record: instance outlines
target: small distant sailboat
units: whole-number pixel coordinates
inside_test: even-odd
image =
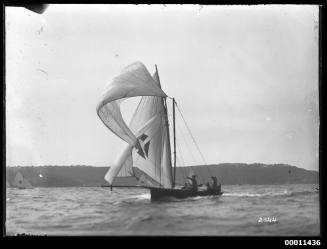
[[[24,177],[22,173],[18,171],[16,174],[12,183],[12,187],[18,188],[21,189],[32,189],[33,187],[29,181]]]
[[[98,115],[107,128],[127,143],[116,163],[110,167],[104,178],[111,188],[115,177],[132,176],[136,177],[139,181],[138,187],[144,187],[150,189],[151,196],[151,200],[155,200],[167,197],[184,198],[197,196],[216,195],[222,195],[221,190],[214,190],[206,191],[202,190],[178,189],[175,187],[176,179],[176,145],[175,122],[175,106],[177,106],[174,98],[169,98],[172,100],[173,118],[173,143],[174,149],[173,154],[171,151],[170,134],[166,99],[168,97],[161,88],[157,67],[153,77],[141,62],[136,62],[125,68],[120,75],[116,77],[108,84],[102,97],[96,109]],[[129,125],[127,125],[123,119],[120,109],[121,102],[126,99],[139,96],[142,97],[133,115]],[[138,175],[134,171],[137,167]],[[172,155],[175,160],[172,164]]]

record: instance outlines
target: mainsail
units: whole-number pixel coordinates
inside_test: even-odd
[[[163,97],[168,97],[161,89],[157,72],[152,77],[144,65],[140,62],[136,62],[124,69],[120,75],[115,78],[107,87],[97,108],[98,115],[103,122],[109,129],[123,140],[128,143],[122,152],[116,163],[112,165],[105,176],[105,180],[111,184],[116,176],[135,176],[133,167],[137,167],[142,172],[141,176],[142,182],[148,185],[167,188],[172,188],[172,172],[170,146],[167,126],[167,116]],[[120,109],[120,103],[125,99],[137,96],[143,96],[140,101],[128,126],[123,119]]]

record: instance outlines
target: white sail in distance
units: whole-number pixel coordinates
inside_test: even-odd
[[[14,178],[12,185],[13,186],[18,188],[27,189],[33,188],[32,186],[27,179],[25,179],[23,175],[19,172],[17,172]]]
[[[166,95],[162,90],[159,83],[157,75],[151,76],[148,71],[142,63],[136,62],[124,69],[120,75],[113,79],[106,89],[104,94],[97,108],[98,115],[105,125],[114,133],[127,143],[125,148],[114,165],[112,165],[105,176],[105,180],[112,184],[113,180],[116,176],[128,176],[133,175],[133,166],[141,170],[145,177],[149,179],[147,182],[155,183],[154,185],[169,188],[172,186],[171,164],[170,153],[170,146],[167,142],[168,137],[167,133],[163,99]],[[120,103],[125,99],[143,95],[128,127],[122,117],[120,109]]]

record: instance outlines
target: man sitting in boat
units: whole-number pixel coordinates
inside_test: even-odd
[[[198,191],[198,186],[196,178],[196,175],[192,175],[192,177],[187,177],[188,180],[189,178],[192,182],[191,190],[194,191]]]

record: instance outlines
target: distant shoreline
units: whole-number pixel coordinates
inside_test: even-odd
[[[218,164],[196,165],[186,166],[178,166],[175,168],[181,169],[191,167],[203,167],[207,166],[212,167],[212,166],[229,165],[249,166],[259,166],[266,167],[285,166],[292,167],[308,171],[311,171],[319,173],[319,170],[311,170],[292,165],[279,163],[280,164],[274,164],[254,163],[220,163]],[[32,165],[24,165],[26,166],[18,165],[6,165],[6,168],[11,168],[15,167],[20,168],[35,167],[33,168],[40,167],[83,167],[102,168],[110,168],[110,166],[101,166],[87,165],[83,165],[78,164],[74,165],[36,165],[38,166]]]
[[[224,164],[201,166],[188,166],[176,168],[176,184],[184,186],[185,178],[189,175],[191,171],[198,176],[198,181],[203,184],[207,182],[211,182],[211,176],[214,175],[218,177],[219,182],[224,185],[265,185],[288,184],[319,184],[319,173],[316,171],[312,171],[285,164],[275,164],[271,165],[265,164],[245,164],[230,163]],[[96,187],[109,184],[104,180],[104,176],[110,167],[78,165],[72,166],[52,166],[46,165],[44,166],[14,166],[6,167],[6,177],[9,184],[12,182],[16,172],[20,171],[31,184],[36,187]],[[138,184],[134,177],[117,177],[114,182],[114,185],[123,185],[134,186]],[[136,172],[140,171],[136,168],[134,168]]]

